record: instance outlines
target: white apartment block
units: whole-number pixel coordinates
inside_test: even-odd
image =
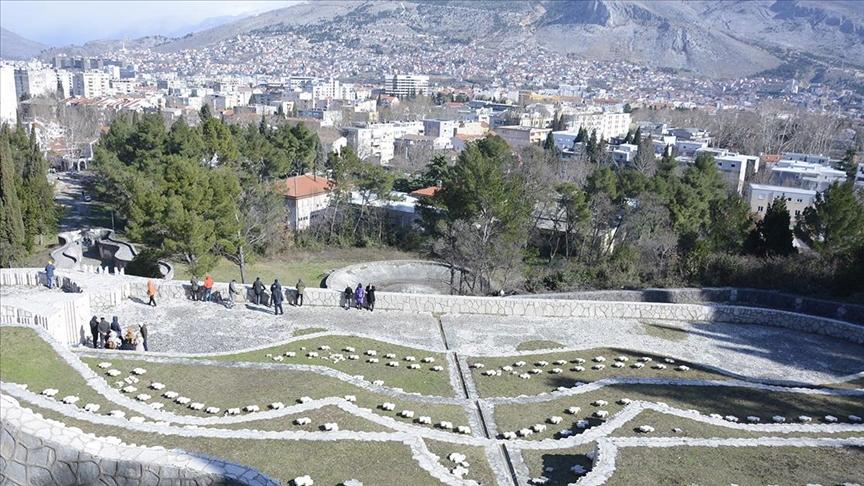
[[[628,132],[631,122],[631,115],[627,113],[596,112],[573,113],[568,119],[567,124],[568,131],[578,132],[581,128],[585,128],[590,136],[592,131],[596,130],[597,137],[608,140],[612,137],[623,136]]]
[[[364,159],[377,158],[381,165],[387,165],[394,157],[394,149],[395,139],[404,137],[406,135],[424,135],[424,122],[395,122],[388,123],[371,124],[365,127],[352,127],[344,129],[343,133],[347,140],[347,144],[355,151],[359,158]]]
[[[806,162],[795,160],[780,160],[771,169],[771,182],[778,185],[795,185],[801,187],[818,191],[823,191],[836,182],[842,182],[846,180],[847,176],[845,172],[814,162]]]
[[[5,123],[15,124],[17,117],[18,98],[16,95],[16,89],[15,70],[12,66],[0,65],[0,124]]]
[[[634,160],[638,151],[638,145],[632,144],[618,144],[611,152],[612,160],[618,164],[624,165],[628,164]]]
[[[384,90],[387,95],[402,97],[427,96],[430,94],[429,87],[429,76],[412,74],[411,75],[395,74],[385,76]]]
[[[110,76],[104,72],[94,71],[83,72],[75,73],[73,80],[73,95],[77,97],[94,98],[110,94]]]
[[[771,204],[778,198],[784,199],[790,215],[791,223],[794,224],[805,208],[811,206],[816,196],[817,191],[808,189],[771,185],[755,184],[751,183],[749,186],[749,204],[752,212],[756,213],[759,219],[763,218],[769,205]]]
[[[709,154],[714,157],[714,161],[718,170],[728,185],[738,194],[742,194],[746,178],[759,171],[759,157],[752,155],[745,155],[732,152],[723,149],[709,148],[702,148],[695,151],[694,155],[697,157],[703,154]]]
[[[832,165],[834,161],[830,157],[822,155],[788,152],[783,152],[781,155],[781,160],[797,161],[825,165]]]
[[[56,93],[58,81],[56,73],[53,69],[43,68],[28,68],[15,69],[14,75],[16,95],[19,100],[24,96],[29,98]]]

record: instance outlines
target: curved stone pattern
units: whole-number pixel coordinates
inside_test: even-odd
[[[27,486],[78,484],[110,484],[121,483],[153,485],[172,482],[202,485],[235,485],[278,486],[278,482],[267,477],[254,469],[205,456],[161,448],[139,447],[128,446],[113,438],[101,438],[44,418],[19,404],[16,400],[3,394],[0,398],[0,469],[3,473],[4,484]]]

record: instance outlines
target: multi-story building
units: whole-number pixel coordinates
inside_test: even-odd
[[[455,136],[460,125],[459,121],[455,120],[447,120],[425,119],[423,122],[425,135],[433,137],[444,137],[451,138]]]
[[[365,127],[352,127],[344,129],[343,133],[347,140],[347,144],[352,148],[361,159],[377,159],[380,164],[386,165],[394,158],[394,145],[395,139],[410,135],[424,135],[424,127],[423,122],[395,122],[388,123],[371,124]]]
[[[568,131],[577,132],[582,128],[585,128],[589,134],[596,130],[597,137],[608,140],[612,137],[622,136],[626,135],[630,127],[631,121],[631,115],[627,113],[601,112],[579,112],[568,115],[566,123]]]
[[[827,156],[820,154],[812,154],[788,152],[783,152],[781,155],[781,160],[796,161],[805,162],[823,165],[833,165],[834,160]]]
[[[429,96],[429,76],[413,74],[409,75],[401,74],[391,74],[385,76],[384,90],[387,95],[403,97]]]
[[[729,187],[739,194],[743,194],[745,180],[754,174],[759,171],[759,156],[745,155],[732,152],[723,149],[711,148],[702,148],[695,151],[694,156],[705,155],[712,155],[717,168],[720,173]],[[678,157],[679,162],[689,163],[693,159],[689,157]]]
[[[52,69],[44,68],[29,67],[14,70],[16,96],[19,100],[23,97],[31,98],[38,96],[53,94],[57,92],[58,82],[56,72]]]
[[[835,182],[842,182],[846,180],[847,176],[845,172],[816,162],[804,162],[796,160],[785,160],[781,159],[771,168],[771,182],[777,185],[793,185],[822,192]]]
[[[517,126],[500,126],[495,129],[495,133],[505,140],[509,144],[514,148],[523,147],[534,144],[535,145],[542,144],[552,130],[548,128],[540,128]]]
[[[73,80],[73,95],[77,97],[94,98],[106,95],[110,93],[110,76],[104,72],[96,71],[87,71],[75,73]]]
[[[794,224],[800,216],[804,209],[812,205],[818,191],[808,189],[770,185],[757,184],[749,183],[749,203],[751,210],[760,218],[764,217],[769,205],[779,198],[786,200],[786,205],[790,215],[791,223]]]
[[[325,177],[318,177],[312,174],[305,174],[276,181],[275,190],[284,197],[288,215],[287,225],[293,231],[306,229],[322,217],[329,205],[329,194],[333,183]]]
[[[633,161],[638,151],[638,145],[632,144],[620,144],[615,146],[611,152],[611,156],[613,161],[618,164],[625,165]]]
[[[0,123],[7,123],[14,124],[17,119],[17,114],[18,98],[16,94],[16,88],[15,71],[12,66],[0,65]]]

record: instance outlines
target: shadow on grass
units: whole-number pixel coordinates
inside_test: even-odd
[[[543,484],[548,485],[567,485],[575,482],[590,471],[592,467],[592,461],[588,456],[584,455],[568,453],[550,453],[542,454],[541,461],[543,470],[539,472],[548,480]]]

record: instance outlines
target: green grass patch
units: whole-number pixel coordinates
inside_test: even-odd
[[[521,343],[517,345],[516,350],[519,351],[530,351],[562,348],[566,347],[562,344],[554,341],[546,340],[529,340]]]
[[[464,454],[469,465],[469,473],[463,477],[465,479],[475,481],[482,485],[493,485],[497,484],[495,475],[490,466],[486,457],[485,448],[477,446],[468,446],[460,444],[455,444],[427,439],[423,439],[428,449],[433,453],[439,456],[439,461],[443,466],[452,471],[456,464],[448,459],[449,455],[454,452]]]
[[[322,336],[255,351],[213,357],[208,359],[239,362],[245,361],[274,363],[273,358],[266,355],[283,356],[281,363],[287,363],[326,366],[353,375],[363,375],[368,381],[383,380],[386,386],[402,388],[405,392],[436,396],[454,396],[454,391],[450,382],[447,359],[444,354],[401,346],[366,338],[351,336]],[[327,358],[335,354],[339,354],[346,358],[350,354],[358,354],[360,359],[336,361]],[[363,354],[368,350],[376,350],[379,363],[368,363],[369,356]],[[434,363],[421,363],[424,357],[434,357]],[[407,367],[412,363],[419,364],[421,369],[412,370]],[[389,361],[399,361],[399,367],[386,366]],[[319,356],[315,358],[306,357],[308,352],[317,352]],[[445,369],[437,372],[430,369],[438,364]],[[405,361],[405,356],[412,356],[417,359],[413,362]],[[297,355],[293,357],[285,357],[284,352],[293,352]],[[354,353],[343,351],[347,346],[355,349]],[[396,358],[384,358],[387,353],[395,354]],[[329,346],[330,350],[320,350],[321,346]]]
[[[233,424],[210,426],[210,428],[243,429],[270,431],[319,431],[324,423],[332,422],[338,424],[340,429],[361,432],[390,432],[394,430],[346,412],[336,406],[327,406],[317,409],[273,419],[258,420]],[[296,425],[293,420],[301,417],[309,418],[311,422],[306,425]]]
[[[297,337],[305,335],[328,331],[326,328],[314,327],[307,328],[297,329],[293,331],[292,336]]]
[[[749,484],[839,484],[860,482],[864,474],[864,448],[798,447],[694,447],[638,448],[619,448],[615,473],[606,484],[610,486],[641,484],[699,484],[708,485]]]
[[[623,409],[624,405],[616,403],[621,398],[665,403],[676,408],[698,410],[703,414],[735,415],[743,423],[749,415],[759,416],[763,423],[769,423],[774,415],[785,416],[787,423],[794,422],[799,415],[811,416],[814,423],[822,423],[825,415],[832,415],[844,422],[850,414],[861,416],[864,412],[864,397],[812,395],[758,390],[738,387],[630,385],[613,385],[588,393],[539,403],[496,405],[494,415],[499,432],[514,431],[539,423],[546,423],[547,431],[533,434],[529,439],[540,439],[556,437],[561,430],[570,429],[578,433],[584,430],[575,426],[578,419],[588,420],[592,427],[601,424],[603,420],[593,418],[592,414],[599,409],[610,412],[607,420]],[[557,425],[547,424],[546,420],[553,415],[563,417],[563,422]],[[574,415],[566,414],[565,410],[570,406],[581,407],[580,412]],[[591,405],[595,400],[604,400],[609,404],[601,406]],[[664,429],[674,427],[661,424]],[[630,428],[642,425],[641,421]]]
[[[80,400],[76,405],[82,407],[89,402],[100,405],[102,411],[119,410],[128,411],[124,408],[111,402],[88,386],[83,377],[55,352],[53,348],[32,329],[21,327],[0,327],[0,381],[28,385],[28,389],[37,394],[48,388],[55,388],[59,391],[55,397],[58,401],[69,395],[79,396]]]
[[[644,333],[650,336],[673,342],[680,342],[688,340],[688,331],[685,329],[671,324],[656,322],[644,322],[641,323]]]
[[[546,484],[569,484],[575,482],[592,469],[592,460],[586,455],[594,451],[596,444],[590,443],[562,450],[558,449],[549,450],[537,449],[522,449],[521,453],[524,462],[528,468],[531,478],[545,477],[550,481]],[[585,473],[577,474],[570,469],[577,465],[585,469]]]
[[[676,360],[673,364],[663,362],[664,356],[613,348],[596,348],[588,350],[556,352],[518,356],[492,357],[468,357],[468,364],[479,363],[485,364],[485,368],[472,370],[473,378],[480,395],[484,397],[510,397],[522,395],[533,395],[556,390],[559,386],[571,387],[579,383],[592,382],[605,378],[624,377],[697,379],[727,380],[728,376],[685,361]],[[502,371],[502,376],[486,376],[482,374],[485,370],[496,369],[505,366],[511,366],[520,361],[525,361],[525,366],[512,368],[515,373]],[[522,379],[518,375],[527,372],[535,367],[544,370],[539,375],[532,375],[530,379]],[[605,356],[604,369],[595,371],[592,366],[598,364],[591,360],[598,356]],[[645,363],[643,367],[638,369],[630,367],[642,356],[653,358],[651,362]],[[623,368],[613,368],[614,358],[624,355],[628,360]],[[676,367],[683,364],[689,367],[690,371],[676,371]],[[542,368],[535,364],[541,360],[550,363]],[[667,369],[660,370],[652,368],[657,364],[663,364]],[[553,368],[560,368],[563,373],[557,374],[550,373]],[[572,369],[577,366],[583,367],[585,371],[577,372]],[[585,359],[584,363],[578,364],[573,362],[578,358]],[[562,365],[553,365],[558,360],[567,361]]]
[[[271,282],[277,278],[285,285],[294,285],[300,277],[309,287],[318,287],[325,276],[336,269],[359,263],[384,260],[416,259],[416,254],[385,248],[343,248],[345,249],[309,250],[292,249],[284,255],[278,255],[257,259],[246,265],[246,281],[251,282],[259,276],[266,282]],[[223,257],[209,272],[216,281],[225,282],[235,279],[240,282],[239,267]],[[175,279],[188,280],[191,276],[187,265],[182,262],[175,262]]]
[[[164,447],[168,449],[181,449],[191,453],[201,453],[253,467],[284,484],[289,484],[296,477],[309,474],[317,485],[335,485],[351,479],[357,479],[365,483],[385,486],[420,485],[436,485],[440,483],[433,478],[414,461],[409,447],[399,442],[324,441],[298,440],[257,440],[202,438],[192,438],[132,431],[126,428],[100,425],[73,419],[27,404],[30,408],[46,417],[64,422],[68,427],[77,427],[86,433],[93,433],[99,436],[116,436],[128,444]]]
[[[257,405],[264,411],[270,403],[281,402],[288,406],[297,403],[300,397],[307,396],[313,399],[354,395],[358,406],[370,409],[379,414],[412,424],[413,420],[399,417],[398,412],[405,409],[415,411],[415,418],[421,415],[430,416],[434,422],[449,421],[456,425],[468,425],[467,415],[461,405],[431,404],[409,400],[399,400],[371,392],[346,382],[309,371],[287,370],[263,370],[192,364],[171,364],[121,359],[112,359],[116,369],[127,372],[139,366],[147,371],[137,388],[151,395],[153,400],[164,404],[164,410],[183,415],[208,416],[204,411],[195,411],[162,397],[160,392],[145,390],[151,382],[158,382],[167,386],[163,391],[175,391],[195,402],[205,403],[205,407],[214,406],[224,410],[228,408],[240,408],[250,405]],[[394,411],[385,411],[378,408],[384,402],[393,402],[396,407]],[[84,362],[95,369],[100,359],[84,358]],[[110,379],[112,384],[117,379]]]

